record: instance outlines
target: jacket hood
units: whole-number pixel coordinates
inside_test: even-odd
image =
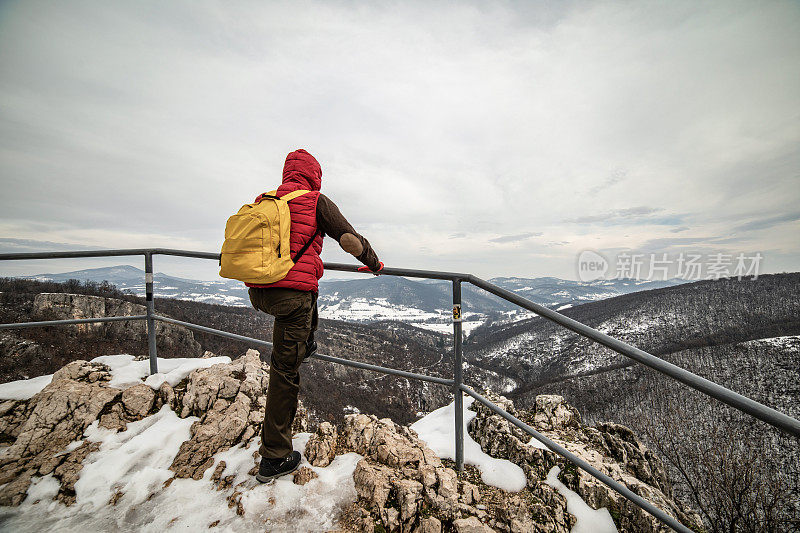
[[[285,163],[283,171],[283,183],[296,183],[300,185],[302,189],[314,191],[319,191],[321,187],[322,170],[320,165],[316,159],[304,149],[298,149],[288,154]]]

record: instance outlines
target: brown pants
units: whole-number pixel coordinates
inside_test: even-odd
[[[297,409],[299,388],[299,368],[306,354],[307,342],[312,339],[318,323],[317,294],[312,292],[281,288],[249,288],[249,296],[253,307],[275,317],[273,336],[273,347],[271,358],[265,415],[261,435],[260,456],[267,458],[284,458],[292,452],[292,434],[291,430]]]

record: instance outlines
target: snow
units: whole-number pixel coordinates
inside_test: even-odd
[[[53,375],[49,374],[25,380],[18,380],[0,384],[0,399],[5,400],[28,400],[47,386],[51,382]]]
[[[96,421],[87,429],[89,442],[99,438],[100,449],[90,455],[75,485],[77,499],[86,510],[103,508],[114,493],[120,490],[123,494],[118,504],[132,507],[140,504],[174,474],[168,470],[182,442],[191,438],[190,426],[200,418],[194,417],[180,418],[166,404],[159,412],[140,421],[128,424],[126,431],[117,433],[109,430],[98,430]]]
[[[559,311],[573,307],[572,306],[572,304],[566,304],[557,308],[556,311]]]
[[[768,344],[776,348],[788,349],[794,347],[800,340],[800,335],[791,335],[785,336],[763,338],[749,341],[743,344],[760,344],[758,343]]]
[[[364,323],[388,320],[404,322],[420,328],[439,333],[452,334],[453,326],[450,309],[433,312],[411,307],[390,303],[387,298],[348,298],[344,300],[337,300],[335,295],[320,296],[319,307],[319,313],[322,318]],[[486,317],[483,313],[463,312],[462,329],[466,336],[486,321]]]
[[[301,464],[309,467],[320,476],[302,486],[294,484],[290,475],[268,484],[260,484],[248,473],[254,464],[253,453],[257,450],[259,438],[253,439],[247,447],[240,445],[214,455],[214,465],[207,469],[202,479],[174,479],[166,487],[164,482],[175,475],[168,469],[182,442],[190,437],[190,428],[196,417],[181,419],[166,406],[157,413],[140,421],[128,424],[126,431],[115,433],[92,424],[84,434],[86,440],[100,443],[99,450],[88,455],[75,485],[76,503],[69,507],[53,499],[59,491],[59,482],[51,475],[34,479],[26,499],[20,506],[0,508],[0,529],[22,533],[45,531],[128,531],[157,532],[179,530],[206,530],[216,521],[215,531],[259,532],[322,531],[334,529],[339,512],[357,498],[352,474],[361,456],[353,453],[338,456],[327,468],[311,467],[304,458]],[[209,478],[221,460],[227,463],[222,476],[235,475],[236,490],[242,493],[241,504],[245,516],[236,515],[236,506],[230,507],[227,499],[234,489],[219,492]],[[296,435],[293,441],[294,449],[303,452],[310,433]],[[116,493],[118,497],[113,505],[108,502]]]
[[[483,482],[510,492],[518,492],[524,489],[526,485],[526,476],[521,468],[508,460],[494,458],[484,453],[479,445],[470,436],[467,430],[469,424],[478,413],[467,408],[474,402],[473,398],[465,395],[463,403],[464,413],[463,419],[464,425],[464,463],[474,465],[481,471],[481,477]],[[430,413],[410,426],[419,436],[440,458],[455,459],[455,435],[454,419],[455,411],[454,402]]]
[[[565,486],[558,478],[560,471],[560,467],[554,466],[549,472],[545,480],[547,484],[557,490],[567,500],[567,511],[571,514],[576,517],[576,523],[572,528],[571,533],[614,533],[618,531],[607,508],[603,508],[596,510],[592,508],[576,493]]]
[[[133,355],[124,354],[95,357],[90,361],[107,365],[111,369],[112,377],[109,386],[116,388],[124,389],[142,382],[157,390],[164,381],[174,386],[184,379],[195,369],[205,368],[218,364],[232,362],[229,357],[224,356],[205,358],[181,358],[157,359],[158,373],[150,375],[149,366],[149,360],[135,360]]]
[[[80,441],[74,441],[67,445],[64,450],[55,455],[59,456],[67,454],[73,451],[79,447],[82,443],[83,441],[78,440]]]
[[[530,441],[526,444],[529,446],[540,449],[549,450],[545,445],[534,437],[531,437]]]
[[[453,322],[448,317],[445,322],[410,322],[411,325],[424,329],[440,333],[449,334],[453,334]],[[471,320],[469,321],[462,321],[462,331],[466,337],[475,329],[482,325],[486,320]]]
[[[394,320],[410,320],[416,322],[420,322],[427,319],[439,318],[450,314],[443,312],[434,313],[411,307],[389,303],[388,298],[353,298],[331,305],[324,305],[324,299],[320,304],[319,315],[323,318],[354,321],[358,322],[365,321]]]

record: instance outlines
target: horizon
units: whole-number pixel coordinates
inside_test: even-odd
[[[662,282],[678,284],[683,283],[691,283],[695,281],[708,281],[708,279],[693,280],[676,277],[671,277],[666,279],[652,280],[642,278],[622,277],[611,277],[588,281],[583,281],[579,279],[570,279],[551,276],[537,276],[533,277],[517,276],[498,276],[486,279],[490,281],[499,279],[508,280],[524,280],[529,281],[545,279],[551,279],[568,282],[589,284],[595,282],[625,281],[634,282]],[[89,267],[80,269],[40,272],[30,274],[10,276],[0,276],[23,279],[51,275],[58,276],[72,273],[97,271],[122,267],[128,267],[144,274],[144,269],[138,266],[127,263],[117,263],[117,264],[100,267]],[[337,272],[337,276],[324,276],[320,279],[320,283],[329,283],[347,281],[372,280],[378,277],[362,273],[362,274],[332,271]],[[190,278],[177,274],[168,273],[155,268],[154,275],[161,275],[176,279],[201,282],[216,281],[226,281],[234,283],[242,283],[235,280],[217,277],[213,279]],[[399,277],[409,281],[440,281],[446,284],[447,280],[436,280],[428,278],[419,278],[404,276],[384,275],[393,278]],[[791,274],[800,272],[786,271],[780,272],[761,274],[757,277],[776,274]]]

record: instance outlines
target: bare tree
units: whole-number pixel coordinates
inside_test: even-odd
[[[641,409],[635,419],[636,429],[666,462],[676,486],[676,495],[687,500],[700,512],[705,524],[714,532],[739,532],[746,533],[800,531],[796,495],[792,488],[792,482],[766,450],[770,432],[775,431],[756,421],[750,421],[733,413],[726,406],[715,409],[715,416],[710,417],[708,401],[696,395],[681,394],[666,388],[660,388]]]

